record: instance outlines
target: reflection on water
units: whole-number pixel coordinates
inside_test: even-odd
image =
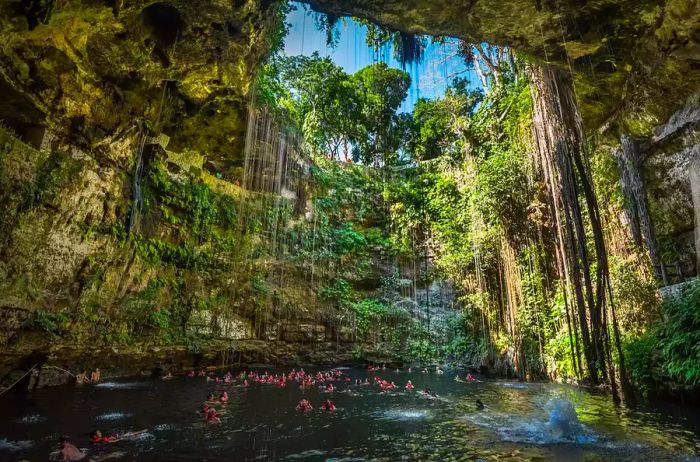
[[[8,393],[0,397],[0,460],[45,460],[59,435],[66,434],[80,447],[88,448],[93,459],[154,461],[247,460],[361,461],[538,460],[605,461],[609,460],[694,461],[699,450],[700,418],[695,410],[669,406],[634,410],[615,407],[606,395],[569,386],[553,384],[524,384],[502,381],[456,382],[451,371],[443,375],[384,371],[375,372],[398,386],[392,393],[381,393],[376,385],[355,387],[353,379],[376,375],[352,368],[343,370],[351,376],[353,382],[336,381],[336,392],[328,394],[313,388],[302,390],[294,383],[280,389],[274,385],[253,385],[247,389],[237,384],[206,382],[204,378],[178,378],[171,380],[113,381],[90,387],[45,389],[26,395]],[[207,394],[227,390],[231,398],[227,406],[219,406],[222,424],[208,425],[198,413]],[[88,444],[88,433],[97,427],[109,435],[144,430],[139,436],[99,448]],[[439,399],[430,399],[402,388],[409,378],[418,390],[428,387],[436,393]],[[310,413],[296,412],[295,405],[303,396],[316,408]],[[320,403],[329,397],[337,404],[337,412],[320,412]],[[477,410],[476,399],[484,403],[486,408]]]
[[[111,421],[123,419],[131,416],[131,414],[128,414],[120,412],[109,412],[97,416],[96,415],[95,420],[102,421]]]
[[[95,387],[99,388],[114,389],[134,389],[143,387],[146,384],[142,382],[115,382],[109,381],[111,382],[102,382],[95,385]]]
[[[26,415],[16,420],[17,423],[28,424],[32,424],[46,421],[46,417],[42,416],[38,414],[29,414],[31,415]]]

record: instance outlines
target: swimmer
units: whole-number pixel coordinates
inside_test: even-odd
[[[405,386],[405,389],[408,391],[412,391],[414,388],[414,386],[410,380],[409,380]]]
[[[225,403],[228,402],[229,398],[229,397],[226,391],[225,391],[220,395],[219,400],[221,403]]]
[[[86,456],[86,453],[80,450],[75,446],[69,442],[67,436],[63,436],[59,438],[58,447],[58,451],[51,453],[50,460],[67,461],[78,461],[85,460]]]
[[[436,374],[441,375],[445,374],[444,373],[444,372],[439,366],[437,367],[436,368]]]
[[[174,378],[173,374],[169,371],[168,372],[168,373],[161,378],[164,380],[168,380]]]
[[[296,407],[296,410],[303,412],[308,412],[313,410],[313,407],[309,401],[305,399],[301,399]]]
[[[328,383],[325,388],[325,392],[330,393],[334,391],[335,389],[332,383]]]
[[[88,379],[86,370],[83,370],[82,372],[77,375],[76,376],[76,384],[80,385],[83,384],[89,383],[89,379]]]
[[[247,379],[244,379],[242,386],[245,388],[248,388],[249,387],[249,383],[248,383]]]
[[[90,433],[90,439],[91,443],[114,443],[120,440],[115,436],[104,436],[100,430],[95,430]]]
[[[208,393],[206,400],[209,402],[218,402],[218,400],[211,392],[209,395]]]
[[[321,407],[323,411],[327,411],[331,412],[336,410],[336,406],[335,405],[332,401],[327,399],[327,400],[324,401]]]
[[[221,423],[220,414],[214,409],[209,409],[208,414],[207,412],[206,419],[207,423]]]
[[[466,380],[469,382],[475,382],[476,380],[476,378],[469,373],[468,373],[466,377]]]
[[[101,379],[101,373],[99,368],[96,368],[91,374],[90,380],[92,383],[96,383],[100,381]]]
[[[476,399],[475,405],[478,410],[482,410],[486,407],[480,399]]]
[[[412,369],[410,366],[408,369],[408,373],[412,373]]]

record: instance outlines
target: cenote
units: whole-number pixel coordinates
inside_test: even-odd
[[[0,460],[25,460],[67,460],[213,460],[442,461],[455,460],[698,461],[700,420],[700,10],[694,0],[299,0],[3,0],[0,4]],[[312,375],[342,367],[331,391],[318,390],[328,383],[260,383],[256,374],[279,374],[303,367]],[[225,392],[230,399],[201,414],[207,395]],[[96,429],[122,439],[110,442],[88,436]],[[329,398],[337,409],[321,410]],[[230,371],[235,380],[216,381]]]
[[[179,377],[171,380],[149,379],[110,380],[95,387],[45,389],[25,397],[3,397],[0,428],[3,456],[42,461],[54,448],[57,436],[66,433],[97,460],[306,460],[310,461],[417,460],[552,460],[585,461],[622,460],[685,461],[696,460],[700,423],[697,413],[678,405],[651,406],[630,410],[613,406],[607,394],[566,385],[489,380],[468,383],[454,381],[465,372],[449,370],[443,375],[415,370],[369,372],[358,368],[342,368],[352,382],[336,381],[334,393],[321,392],[322,382],[307,390],[292,382],[282,388],[272,384],[252,384],[245,389],[240,378],[229,384],[207,382],[204,377]],[[208,394],[227,390],[231,400],[225,405],[215,405],[221,412],[221,424],[207,424],[197,412]],[[97,427],[107,435],[147,429],[145,434],[113,444],[89,445],[87,434]],[[396,390],[381,392],[377,385],[357,386],[354,379],[374,381],[375,375],[397,384]],[[315,410],[305,413],[294,409],[301,398],[309,399]],[[338,408],[332,412],[323,412],[319,406],[324,399],[332,399]],[[438,395],[431,399],[418,392],[427,387]],[[406,392],[404,385],[410,379],[417,389]],[[476,398],[483,401],[485,409],[475,408]],[[568,405],[575,409],[577,418],[567,414]]]

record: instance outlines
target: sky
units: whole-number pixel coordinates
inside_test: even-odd
[[[374,50],[366,45],[365,39],[368,28],[348,18],[342,19],[336,27],[340,32],[340,39],[335,47],[331,47],[326,44],[326,32],[317,30],[315,25],[314,14],[305,4],[296,4],[296,8],[287,16],[287,21],[290,25],[290,30],[285,42],[284,53],[289,56],[302,55],[310,55],[317,51],[322,57],[329,57],[346,72],[351,74],[378,61],[385,61],[390,67],[401,69],[401,64],[393,58],[393,51],[389,45],[383,48],[376,57]],[[433,99],[444,94],[445,90],[454,77],[466,77],[474,84],[479,81],[473,71],[468,71],[462,59],[457,53],[457,43],[453,41],[444,45],[430,44],[426,50],[423,61],[419,64],[407,65],[406,71],[411,75],[412,83],[407,99],[400,108],[400,112],[411,112],[416,101],[421,97]]]

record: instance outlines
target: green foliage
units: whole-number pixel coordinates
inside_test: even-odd
[[[660,353],[660,342],[655,332],[649,331],[638,336],[631,338],[624,342],[623,347],[623,352],[625,357],[626,365],[630,378],[640,391],[645,395],[654,390],[659,382],[659,376],[662,369]]]
[[[545,348],[546,355],[554,361],[556,368],[553,372],[560,378],[576,378],[573,359],[571,343],[567,329],[560,329],[554,337],[550,338]]]
[[[317,155],[339,159],[342,153],[346,158],[353,152],[356,159],[362,158],[365,163],[392,160],[399,149],[401,137],[400,119],[396,112],[401,103],[406,98],[411,78],[404,72],[389,68],[382,63],[367,67],[350,76],[328,58],[322,58],[316,53],[309,57],[301,56],[276,59],[264,67],[260,75],[260,100],[279,113],[283,113],[301,129],[306,141]]]
[[[42,309],[38,309],[34,313],[33,319],[31,321],[31,328],[38,330],[57,336],[65,332],[69,326],[71,321],[71,317],[66,311],[50,311]]]
[[[612,257],[610,261],[610,270],[614,300],[616,301],[617,315],[621,328],[626,332],[632,334],[641,333],[659,317],[660,311],[660,305],[657,295],[657,283],[650,270],[646,274],[641,271],[637,264]]]
[[[631,377],[635,384],[645,395],[660,391],[675,382],[694,388],[700,386],[700,282],[695,282],[678,295],[667,298],[662,304],[662,316],[644,332],[635,332],[627,338],[624,344],[625,361]]]
[[[660,339],[663,354],[664,366],[670,376],[684,383],[694,386],[700,385],[700,282],[696,281],[682,292],[679,296],[670,298],[664,301],[662,309],[665,321],[661,326]]]
[[[352,307],[356,317],[356,323],[358,335],[362,338],[366,338],[371,333],[379,333],[379,327],[381,324],[381,320],[388,310],[386,304],[374,299],[366,299],[352,305]]]

